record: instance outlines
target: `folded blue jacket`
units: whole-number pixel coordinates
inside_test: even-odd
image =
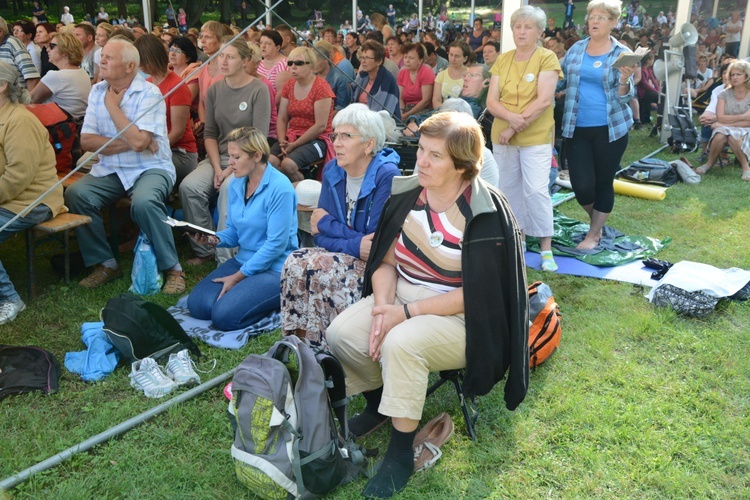
[[[82,324],[82,342],[89,348],[83,351],[66,353],[64,365],[70,372],[79,374],[85,382],[89,382],[101,380],[114,371],[122,355],[111,343],[103,330],[104,322],[88,322]]]

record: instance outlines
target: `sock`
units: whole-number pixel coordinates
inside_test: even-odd
[[[558,271],[558,266],[554,260],[552,251],[540,251],[542,260],[541,266],[542,270],[547,271]]]
[[[376,475],[369,480],[362,494],[368,498],[389,498],[403,489],[406,485],[414,470],[414,457],[413,444],[417,431],[403,432],[393,428],[390,443],[382,464]]]
[[[366,401],[366,407],[362,413],[351,418],[348,422],[349,430],[354,437],[361,437],[372,431],[388,418],[388,417],[379,413],[378,408],[382,397],[383,389],[382,385],[380,388],[370,391],[364,392],[363,395]]]
[[[118,269],[118,265],[116,260],[113,258],[105,261],[100,264],[110,269]]]
[[[182,271],[183,269],[179,263],[179,261],[176,265],[169,269],[171,271],[183,272]]]
[[[365,411],[374,414],[378,414],[378,409],[382,398],[383,390],[383,386],[379,387],[379,388],[369,391],[363,393],[366,403]]]

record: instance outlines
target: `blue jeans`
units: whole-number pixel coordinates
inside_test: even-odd
[[[52,212],[48,206],[40,204],[35,207],[24,217],[19,218],[8,227],[0,233],[0,243],[6,240],[15,233],[20,232],[30,227],[35,226],[52,218]],[[0,261],[0,301],[21,301],[20,297],[16,291],[6,271]],[[0,208],[0,227],[4,226],[7,222],[11,220],[16,214],[4,208]]]
[[[231,331],[241,329],[256,323],[273,311],[280,309],[280,272],[269,270],[259,274],[247,277],[240,282],[218,299],[223,283],[213,283],[213,279],[232,275],[241,269],[241,265],[236,258],[231,258],[221,265],[195,286],[188,298],[188,307],[192,316],[198,319],[211,320],[214,326],[223,331]]]

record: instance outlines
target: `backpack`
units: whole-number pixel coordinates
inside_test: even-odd
[[[560,345],[561,335],[561,315],[557,304],[548,285],[540,281],[538,281],[528,286],[529,300],[529,315],[530,319],[529,338],[530,368],[534,368],[543,362],[553,354]]]
[[[688,111],[683,109],[678,109],[675,113],[668,116],[671,128],[671,137],[667,140],[673,153],[682,154],[695,151],[700,144],[700,134],[692,120],[692,117]]]
[[[314,349],[295,336],[289,336],[275,343],[265,355],[251,354],[237,368],[232,383],[232,398],[229,404],[228,415],[236,431],[231,451],[238,480],[259,497],[269,499],[299,498],[307,494],[324,495],[340,485],[355,479],[365,466],[364,452],[355,445],[348,431],[346,412],[347,400],[343,368],[338,360],[328,352]],[[337,419],[342,433],[336,426]]]
[[[616,177],[639,183],[651,184],[668,187],[674,184],[680,180],[679,175],[674,167],[666,161],[654,158],[644,158],[634,162],[626,168],[617,173]]]
[[[61,366],[53,354],[41,348],[30,346],[24,347],[5,345],[0,345],[0,400],[12,394],[20,394],[39,390],[46,394],[58,391],[61,372]]]
[[[162,307],[155,303],[149,302],[130,294],[122,294],[114,298],[110,299],[100,313],[101,319],[104,323],[103,330],[111,342],[122,354],[129,363],[149,357],[156,359],[188,348],[196,357],[201,358],[200,350],[173,316]]]
[[[72,152],[77,130],[77,125],[75,119],[67,112],[55,103],[27,105],[26,108],[39,119],[49,132],[51,143],[55,153],[56,165],[58,173],[69,173],[73,166],[73,156]]]

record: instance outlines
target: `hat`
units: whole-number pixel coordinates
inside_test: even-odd
[[[301,181],[296,185],[295,189],[298,199],[298,206],[301,208],[305,208],[309,209],[317,207],[320,194],[323,185],[318,181],[310,179],[306,179]]]

